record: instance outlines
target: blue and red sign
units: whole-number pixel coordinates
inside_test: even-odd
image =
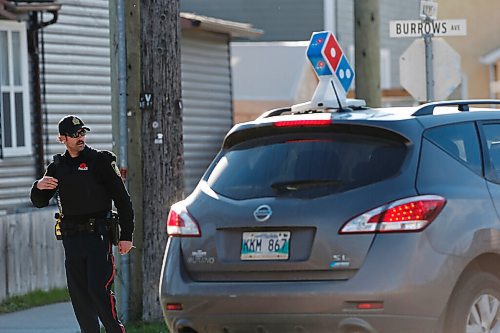
[[[354,78],[354,72],[347,59],[338,42],[331,32],[324,31],[322,32],[313,33],[306,54],[318,76],[329,76],[335,73],[336,78],[343,88],[346,94]]]
[[[332,71],[331,71],[326,59],[323,55],[323,49],[326,43],[325,43],[328,37],[328,32],[319,32],[313,34],[311,38],[310,43],[307,50],[307,56],[311,63],[315,71],[318,76],[327,75],[332,75]]]

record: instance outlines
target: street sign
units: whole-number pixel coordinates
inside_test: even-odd
[[[433,59],[432,64],[433,74],[434,100],[440,100],[446,99],[456,88],[461,82],[460,55],[445,41],[440,38],[433,38]],[[417,101],[428,101],[426,88],[425,53],[425,44],[423,39],[416,39],[410,46],[400,57],[400,78],[401,84]]]
[[[420,4],[420,17],[423,19],[429,19],[436,20],[437,18],[438,4],[435,2],[422,0]]]
[[[451,19],[449,20],[430,20],[426,21],[414,20],[404,20],[390,21],[390,37],[394,38],[405,37],[421,37],[426,34],[436,37],[455,36],[465,36],[467,33],[466,19]]]

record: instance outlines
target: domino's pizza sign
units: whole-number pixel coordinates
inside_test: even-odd
[[[347,59],[338,42],[331,32],[325,31],[313,33],[307,51],[307,56],[319,78],[326,76],[334,76],[336,80],[342,87],[345,93],[347,93],[354,78],[354,72]]]

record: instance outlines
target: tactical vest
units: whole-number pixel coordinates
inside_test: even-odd
[[[107,192],[97,169],[98,165],[98,151],[88,148],[85,154],[81,154],[78,158],[79,163],[72,163],[69,157],[58,155],[54,155],[55,172],[55,176],[58,180],[58,189],[62,207],[63,213],[65,217],[74,216],[78,216],[101,217],[94,215],[111,210],[111,199]]]

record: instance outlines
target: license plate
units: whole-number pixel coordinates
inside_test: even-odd
[[[291,233],[288,231],[275,231],[271,232],[243,232],[240,260],[285,260],[289,258],[289,242]]]

